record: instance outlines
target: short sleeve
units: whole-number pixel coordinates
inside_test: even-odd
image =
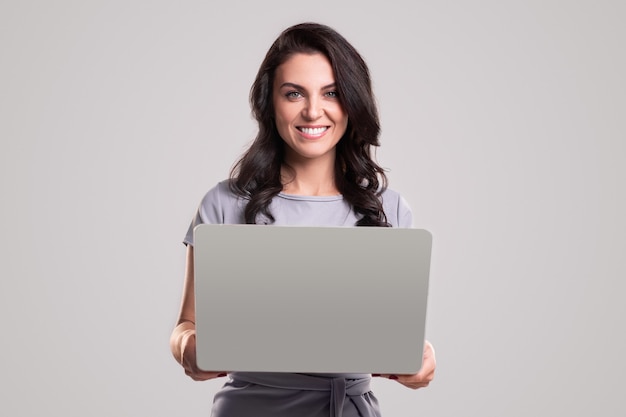
[[[406,200],[400,195],[398,209],[398,227],[403,228],[413,228],[413,217],[412,212]]]
[[[382,194],[383,208],[387,217],[387,221],[391,224],[392,227],[405,228],[413,228],[413,218],[411,208],[405,199],[398,193],[392,190],[388,189]]]
[[[191,222],[184,239],[183,243],[187,245],[193,245],[193,231],[196,226],[200,224],[211,224],[240,223],[244,223],[244,209],[245,205],[242,200],[234,195],[229,188],[228,179],[219,183],[208,191],[203,198]]]

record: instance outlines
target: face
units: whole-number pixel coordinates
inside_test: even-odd
[[[273,91],[273,101],[277,129],[286,146],[286,156],[287,162],[318,159],[335,157],[335,147],[345,132],[348,124],[348,118],[339,101],[334,74],[330,63],[324,55],[318,53],[312,54],[297,53],[291,57],[276,69]]]

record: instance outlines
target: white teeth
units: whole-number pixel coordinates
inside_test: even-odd
[[[323,127],[309,128],[303,127],[299,129],[305,134],[314,135],[319,134],[327,130],[327,127]]]

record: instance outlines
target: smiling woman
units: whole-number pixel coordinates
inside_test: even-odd
[[[315,196],[338,193],[358,216],[356,226],[389,226],[382,205],[381,193],[386,189],[386,177],[383,170],[371,157],[371,146],[379,146],[380,126],[368,68],[358,51],[341,35],[327,26],[311,23],[304,23],[286,29],[271,46],[259,69],[250,94],[251,107],[259,126],[257,137],[248,150],[235,166],[231,174],[230,189],[237,195],[247,200],[244,212],[246,223],[258,223],[260,216],[271,222],[276,220],[269,207],[273,198],[282,193]],[[300,157],[288,159],[287,153],[295,154],[289,146],[284,146],[292,137],[284,123],[278,123],[278,101],[281,93],[296,103],[303,102],[302,112],[298,116],[306,127],[323,128],[328,126],[309,119],[319,117],[326,118],[321,103],[336,103],[340,108],[333,107],[333,115],[343,114],[347,118],[345,131],[330,154],[335,156],[333,166],[329,166],[330,158],[326,159],[325,167],[318,161]],[[315,64],[315,69],[322,72],[313,71],[305,64]],[[326,93],[322,101],[320,89]],[[309,74],[305,78],[301,71]],[[316,132],[308,130],[308,134]]]
[[[367,66],[356,50],[337,32],[324,25],[306,23],[287,28],[271,46],[259,70],[250,94],[251,106],[259,127],[257,137],[232,170],[230,179],[220,182],[205,195],[184,239],[187,249],[187,262],[182,303],[178,322],[170,340],[172,353],[193,380],[204,380],[229,375],[229,379],[215,397],[212,417],[341,417],[380,417],[377,399],[369,389],[371,374],[291,374],[232,372],[225,370],[200,370],[196,364],[193,228],[201,223],[266,224],[281,225],[411,227],[412,215],[404,199],[388,188],[384,170],[371,158],[371,147],[378,146],[379,122]],[[427,342],[424,347],[422,368],[416,375],[380,375],[397,381],[410,388],[426,387],[434,377],[435,361],[433,347]]]
[[[320,53],[311,54],[297,53],[277,68],[274,82],[273,101],[275,111],[276,129],[286,145],[284,165],[281,175],[288,179],[287,166],[296,172],[308,166],[308,172],[314,172],[326,176],[315,181],[321,188],[307,189],[307,185],[313,182],[292,173],[291,180],[284,184],[283,191],[293,194],[316,195],[333,195],[340,194],[334,183],[334,167],[336,146],[347,130],[348,118],[341,105],[336,88],[333,71],[328,59]]]

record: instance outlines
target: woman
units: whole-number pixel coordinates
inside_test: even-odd
[[[220,183],[208,192],[202,201],[185,239],[187,258],[183,299],[178,324],[171,337],[171,351],[193,380],[205,380],[227,375],[224,371],[206,372],[196,366],[193,272],[193,228],[199,223],[235,223],[289,225],[410,227],[412,219],[408,206],[398,194],[386,188],[386,179],[383,169],[371,158],[371,147],[379,145],[379,122],[367,66],[356,50],[339,34],[327,26],[307,22],[286,29],[271,46],[260,68],[251,90],[250,102],[260,129],[256,139],[233,169],[229,180]],[[377,401],[369,389],[370,374],[267,374],[234,372],[215,398],[212,417],[263,417],[380,416]],[[435,364],[433,347],[426,342],[422,369],[416,375],[381,375],[414,389],[427,386],[434,376]]]

